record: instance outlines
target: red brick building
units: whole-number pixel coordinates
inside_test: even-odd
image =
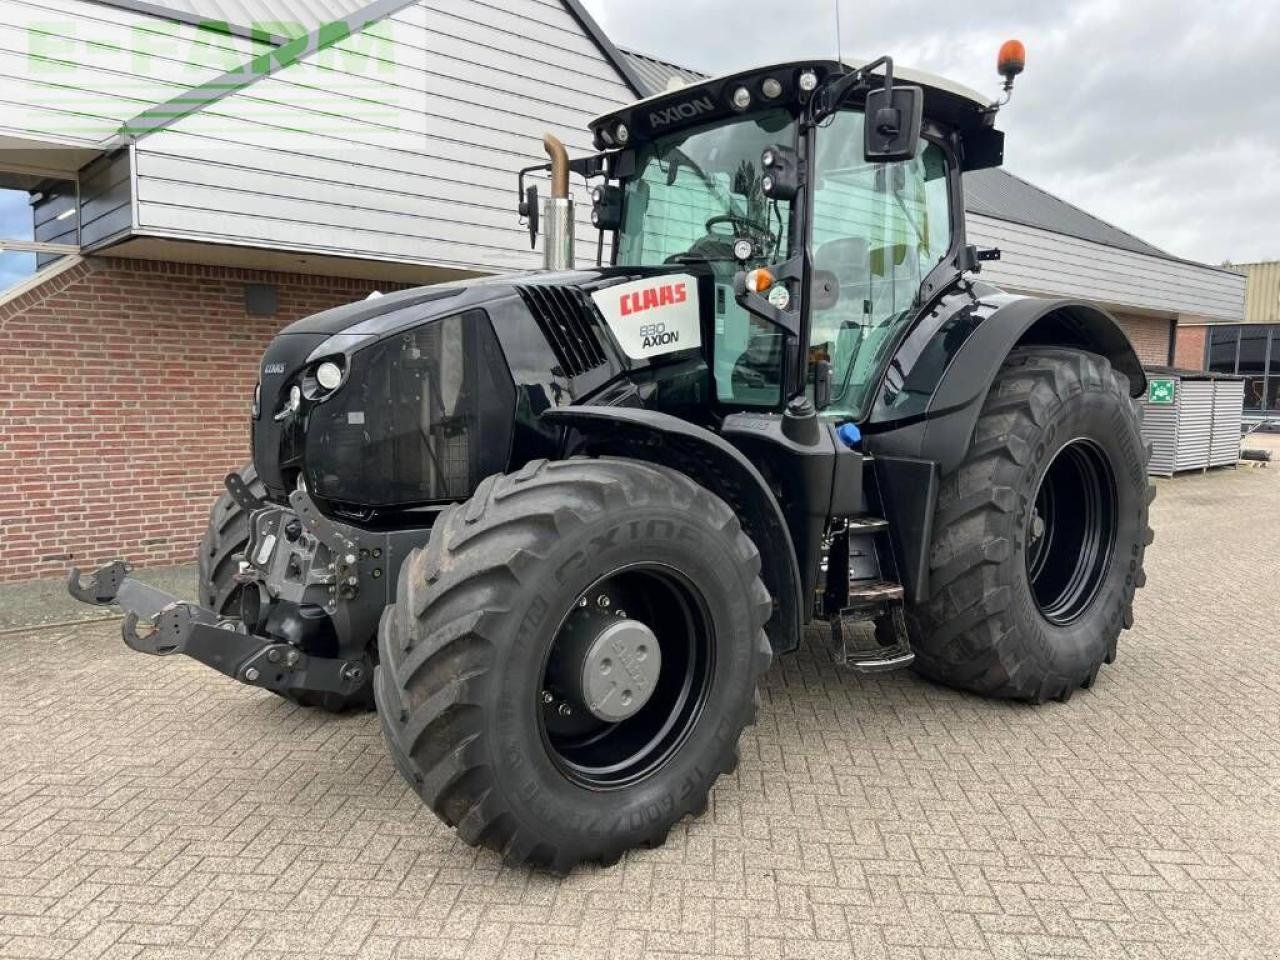
[[[72,563],[84,564],[121,553],[144,565],[189,562],[228,467],[247,460],[248,408],[262,351],[281,326],[308,314],[363,298],[386,283],[104,257],[82,261],[0,308],[0,570],[7,581],[59,575]],[[272,315],[256,316],[246,311],[246,285],[274,290],[278,305]]]

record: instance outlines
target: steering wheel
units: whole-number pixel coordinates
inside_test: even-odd
[[[706,236],[695,242],[689,251],[673,254],[664,259],[665,264],[686,263],[692,261],[730,261],[734,259],[731,241],[738,239],[750,239],[769,252],[778,240],[766,225],[742,216],[731,214],[721,214],[710,218],[705,224]],[[732,234],[717,232],[714,228],[725,223],[730,224],[733,228]]]
[[[708,234],[714,236],[725,236],[714,229],[718,225],[729,223],[733,229],[732,236],[736,238],[761,239],[773,240],[773,235],[768,225],[736,214],[721,214],[710,218],[706,221],[705,228]]]

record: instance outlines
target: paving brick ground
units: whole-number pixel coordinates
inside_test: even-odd
[[[563,880],[503,868],[493,856],[466,848],[419,806],[391,768],[372,717],[328,718],[232,684],[189,662],[163,662],[127,653],[109,623],[0,636],[0,957],[139,958],[316,958],[745,956],[769,958],[906,957],[1275,958],[1280,947],[1280,468],[1231,471],[1161,483],[1150,578],[1118,662],[1071,702],[1038,708],[989,702],[934,687],[910,675],[864,681],[834,670],[817,641],[770,673],[760,723],[744,737],[741,769],[718,785],[707,816],[678,826],[663,849],[632,853],[613,869],[582,869]]]

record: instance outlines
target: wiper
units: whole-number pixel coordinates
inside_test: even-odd
[[[685,253],[670,255],[664,262],[668,264],[697,263],[733,262],[734,258],[730,256],[710,256],[701,254]]]
[[[918,244],[923,245],[928,244],[923,231],[909,210],[905,202],[899,192],[895,190],[893,195],[901,210],[903,215],[915,234],[915,238]]]
[[[668,160],[667,185],[672,186],[676,181],[680,165],[686,165],[698,176],[709,189],[714,190],[716,186],[711,177],[690,157],[679,147],[672,147],[670,151],[671,156]]]

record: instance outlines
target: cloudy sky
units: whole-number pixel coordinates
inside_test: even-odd
[[[849,56],[892,54],[899,63],[939,73],[995,96],[1001,86],[993,64],[1001,41],[1016,36],[1028,46],[1028,67],[999,123],[1007,133],[1006,168],[1173,254],[1214,263],[1280,259],[1280,3],[1275,0],[990,0],[978,5],[950,0],[841,0],[843,51]],[[711,73],[816,55],[831,56],[835,50],[835,0],[651,0],[641,4],[606,0],[583,1],[617,44]],[[771,23],[774,10],[786,18]]]

